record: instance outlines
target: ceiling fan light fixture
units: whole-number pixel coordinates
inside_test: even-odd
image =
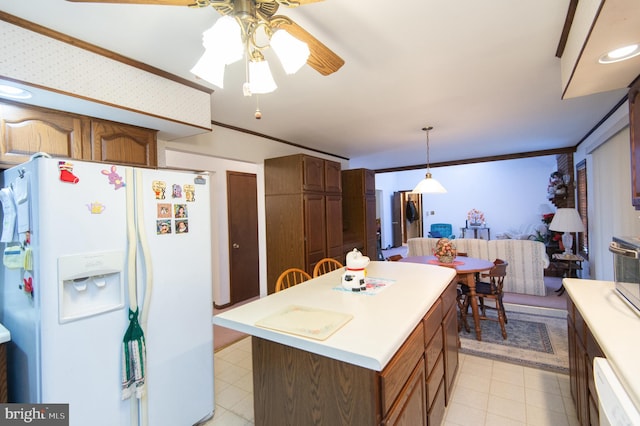
[[[606,53],[599,58],[599,63],[605,64],[614,63],[630,59],[636,56],[640,55],[640,43],[636,43],[618,48],[610,51]]]
[[[285,30],[283,29],[278,29],[271,38],[270,45],[278,57],[284,69],[287,74],[295,74],[301,67],[305,65],[310,55],[310,51],[307,43],[301,41],[294,37]]]
[[[251,94],[263,94],[270,93],[276,90],[277,86],[272,76],[267,60],[258,60],[260,61],[251,60],[249,63],[249,86]]]
[[[421,129],[426,132],[427,154],[427,172],[424,179],[421,180],[412,191],[414,193],[446,193],[447,191],[438,181],[433,178],[430,169],[430,156],[429,135],[429,131],[433,129],[433,126],[428,126]]]
[[[222,89],[224,80],[225,63],[217,52],[207,50],[196,64],[190,71],[198,77]]]
[[[229,16],[223,16],[216,21],[212,27],[203,33],[203,45],[205,48],[205,52],[212,51],[227,65],[231,64],[238,61],[244,57],[244,46],[242,36],[241,28],[238,22],[233,18]]]

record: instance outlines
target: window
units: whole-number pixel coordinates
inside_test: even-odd
[[[583,233],[578,233],[578,242],[577,253],[581,255],[586,259],[588,259],[588,219],[587,215],[588,209],[587,184],[587,178],[586,159],[577,164],[576,169],[577,201],[576,199],[577,209],[584,224],[585,230]]]

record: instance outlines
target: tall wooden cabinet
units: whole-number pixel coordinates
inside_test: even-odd
[[[342,205],[343,227],[343,246],[345,254],[355,248],[373,260],[377,259],[377,235],[376,212],[375,183],[375,171],[366,169],[352,169],[342,171]]]
[[[129,125],[38,107],[9,102],[0,102],[0,166],[8,167],[28,161],[31,155],[38,152],[44,152],[55,157],[129,165],[141,167],[157,167],[157,148],[156,131]]]
[[[332,257],[344,263],[342,248],[342,191],[340,163],[306,155],[299,154],[290,156],[268,159],[264,162],[266,220],[268,293],[274,293],[277,276],[286,269],[297,266],[311,274],[316,263],[323,258]]]

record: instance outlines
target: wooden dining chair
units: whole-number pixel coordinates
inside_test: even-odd
[[[507,321],[503,303],[503,285],[508,263],[500,259],[496,259],[492,268],[489,272],[481,275],[481,279],[486,279],[489,281],[476,281],[476,297],[478,297],[480,304],[480,319],[496,321],[500,324],[503,339],[507,339],[507,334],[505,326]],[[460,292],[459,295],[459,304],[462,324],[468,332],[469,328],[466,318],[471,300],[470,297],[470,288],[463,284],[460,288],[462,300],[462,304],[460,304]],[[486,309],[496,309],[498,318],[486,315]],[[495,307],[485,306],[485,299],[489,299],[495,301]]]
[[[345,267],[340,262],[333,258],[324,258],[318,262],[315,266],[313,270],[313,274],[312,274],[314,278],[327,273]]]
[[[307,272],[301,269],[297,268],[290,268],[281,273],[276,282],[275,292],[278,292],[287,288],[291,287],[308,280],[312,278]]]

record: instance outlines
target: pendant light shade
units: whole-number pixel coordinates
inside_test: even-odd
[[[421,129],[426,132],[427,150],[427,172],[425,178],[418,183],[412,192],[417,193],[446,193],[447,191],[438,181],[433,178],[430,170],[429,143],[429,131],[433,129],[433,126],[429,126]]]

